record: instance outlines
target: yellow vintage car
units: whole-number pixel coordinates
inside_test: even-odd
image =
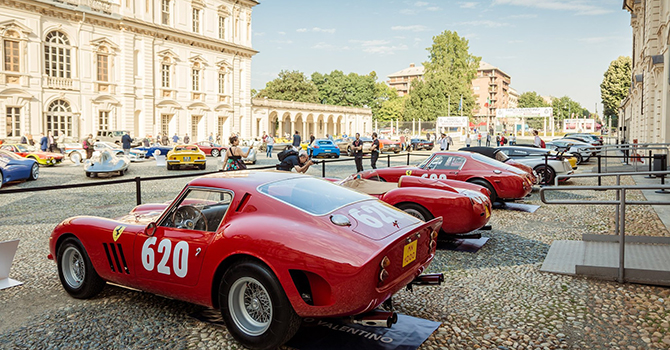
[[[175,145],[173,149],[169,151],[166,157],[167,165],[167,170],[171,170],[178,169],[182,166],[196,166],[200,169],[206,169],[206,154],[195,145]]]

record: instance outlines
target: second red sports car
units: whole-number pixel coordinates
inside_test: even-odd
[[[477,153],[465,152],[435,152],[417,166],[404,166],[376,169],[360,173],[362,178],[391,182],[397,182],[403,174],[441,180],[456,180],[470,182],[487,188],[490,192],[490,197],[492,202],[500,200],[513,200],[523,198],[531,192],[533,183],[531,177],[526,172]]]

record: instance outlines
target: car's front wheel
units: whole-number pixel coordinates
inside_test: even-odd
[[[491,203],[495,203],[498,199],[497,193],[496,192],[492,185],[487,181],[483,179],[475,179],[466,181],[483,187],[484,187],[488,189],[490,193],[490,197]]]
[[[434,218],[434,217],[427,209],[420,205],[413,203],[401,203],[396,205],[396,207],[402,210],[408,214],[417,218],[425,222],[426,222]]]
[[[542,164],[535,167],[534,169],[537,173],[539,177],[539,183],[544,185],[548,185],[553,184],[556,174],[553,168],[550,166]]]
[[[59,277],[64,288],[72,297],[80,299],[85,299],[93,297],[101,291],[105,285],[105,282],[96,272],[86,252],[81,243],[77,238],[72,237],[67,239],[58,247],[57,258]]]
[[[74,152],[74,151],[70,153],[68,157],[69,157],[70,161],[71,161],[76,164],[79,164],[82,160],[82,156],[78,152]]]
[[[227,270],[221,281],[218,299],[222,316],[232,336],[246,347],[253,349],[275,349],[289,340],[298,330],[302,319],[296,314],[284,292],[282,286],[269,268],[261,263],[251,260],[246,260],[236,264]]]
[[[34,163],[31,168],[30,175],[28,178],[29,181],[37,180],[39,176],[39,165],[36,163]]]
[[[576,159],[576,164],[579,165],[583,162],[583,156],[582,158],[581,154],[577,153],[572,153],[572,157],[573,155]]]
[[[218,157],[220,155],[220,151],[217,149],[212,149],[211,151],[211,155],[214,157]]]

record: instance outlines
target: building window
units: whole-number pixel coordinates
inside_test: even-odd
[[[109,130],[109,111],[99,111],[99,130]]]
[[[109,81],[109,56],[106,54],[97,54],[97,80],[102,82],[106,82]]]
[[[226,92],[225,86],[226,84],[226,74],[223,72],[219,72],[218,77],[218,90],[219,94],[225,94]]]
[[[170,23],[170,0],[162,0],[162,4],[161,8],[162,16],[161,15],[163,25],[169,25]]]
[[[54,31],[47,34],[45,41],[45,71],[48,76],[62,78],[71,78],[71,50],[68,38],[62,32]]]
[[[4,40],[4,70],[10,72],[20,72],[19,56],[20,58],[19,49],[19,42],[11,40]]]
[[[7,107],[6,112],[6,127],[7,137],[16,137],[21,136],[20,131],[20,107]]]
[[[192,12],[192,28],[193,32],[199,33],[200,31],[200,9],[196,9],[194,8]]]
[[[61,100],[56,100],[49,105],[46,117],[46,132],[51,131],[53,135],[59,135],[63,134],[66,136],[71,137],[73,128],[72,129],[73,116],[68,102]]]
[[[163,114],[162,116],[161,114],[161,134],[169,137],[169,124],[172,117],[172,115]]]
[[[170,86],[170,65],[167,63],[163,63],[161,66],[161,86],[164,88],[169,88]]]
[[[201,116],[192,116],[191,131],[191,136],[192,140],[197,140],[198,138],[198,126],[201,119]]]
[[[195,91],[200,91],[200,69],[199,65],[196,65],[192,70],[192,90]]]
[[[219,16],[218,24],[219,28],[219,39],[225,39],[225,18],[221,16]]]

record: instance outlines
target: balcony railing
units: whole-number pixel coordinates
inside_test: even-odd
[[[76,90],[74,83],[74,80],[70,78],[52,77],[46,77],[46,84],[47,88],[66,90]]]
[[[119,14],[120,10],[119,4],[114,3],[109,1],[101,0],[51,0],[58,3],[66,4],[82,8],[84,10],[88,8],[92,11],[102,13],[109,15],[114,14]]]

